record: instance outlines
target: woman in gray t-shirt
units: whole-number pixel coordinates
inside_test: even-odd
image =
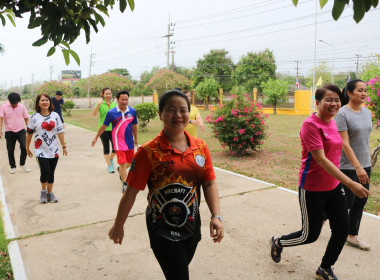
[[[340,161],[340,170],[353,180],[360,183],[369,190],[369,185],[371,169],[371,162],[369,148],[369,137],[372,130],[372,122],[370,110],[362,106],[367,96],[366,84],[362,80],[356,79],[347,83],[346,87],[343,91],[348,99],[348,103],[343,107],[344,103],[335,118],[338,130],[343,141],[343,149]],[[349,233],[345,244],[356,247],[363,250],[370,250],[370,245],[364,242],[358,238],[358,234],[363,211],[368,198],[359,198],[352,193],[349,188],[343,185],[345,190],[349,212]]]

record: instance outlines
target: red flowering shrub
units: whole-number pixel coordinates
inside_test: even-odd
[[[263,143],[267,136],[266,132],[267,128],[265,121],[267,114],[262,113],[260,104],[254,101],[251,101],[248,96],[236,96],[231,100],[211,113],[206,119],[211,125],[215,136],[219,141],[223,147],[228,147],[230,151],[240,154],[248,153],[251,150],[257,150]]]

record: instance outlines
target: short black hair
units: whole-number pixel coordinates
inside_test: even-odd
[[[324,96],[327,91],[328,90],[329,90],[338,94],[339,97],[341,102],[343,102],[343,95],[341,91],[337,86],[330,84],[326,84],[316,90],[315,94],[315,98],[317,101],[321,101],[322,100]]]
[[[21,98],[19,94],[14,92],[12,92],[8,95],[8,99],[11,104],[15,105],[19,103],[20,101],[21,103]]]
[[[62,91],[58,91],[57,90],[56,95],[62,96],[63,95]]]
[[[168,100],[173,97],[180,97],[184,99],[185,99],[186,102],[188,107],[189,113],[190,111],[190,103],[187,96],[182,92],[177,90],[169,90],[162,95],[159,101],[158,111],[161,112],[162,112]]]
[[[119,99],[120,95],[125,94],[127,94],[129,98],[129,92],[125,90],[118,92],[116,96],[117,99]]]

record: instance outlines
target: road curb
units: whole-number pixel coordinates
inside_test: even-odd
[[[8,251],[12,267],[14,279],[17,280],[25,280],[27,279],[24,265],[19,248],[17,241],[11,241],[8,246]],[[16,236],[13,227],[8,209],[6,202],[5,193],[1,173],[0,174],[0,195],[1,207],[4,229],[4,231],[7,239],[15,238]]]

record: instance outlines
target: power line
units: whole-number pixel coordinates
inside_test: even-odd
[[[192,18],[186,19],[179,21],[175,22],[177,23],[190,22],[188,21],[193,22],[199,20],[203,20],[207,19],[221,16],[235,13],[240,12],[241,12],[241,10],[245,11],[251,9],[255,9],[263,7],[268,6],[282,2],[288,1],[286,0],[281,0],[271,3],[267,3],[262,5],[252,4],[237,8],[231,10],[214,13],[203,16]],[[265,2],[269,2],[271,1],[267,1]]]
[[[293,4],[289,4],[291,5],[281,6],[283,7],[272,8],[264,11],[256,12],[251,14],[236,16],[238,17],[228,18],[224,18],[220,20],[209,22],[202,23],[200,24],[196,24],[185,26],[180,26],[177,28],[188,28],[192,27],[208,25],[216,23],[225,22],[237,19],[239,19],[239,20],[246,17],[249,17],[257,15],[262,15],[263,13],[272,12],[278,10],[279,10],[293,6]],[[310,1],[306,1],[298,4],[304,4],[310,2],[312,2],[312,0],[308,0]]]

